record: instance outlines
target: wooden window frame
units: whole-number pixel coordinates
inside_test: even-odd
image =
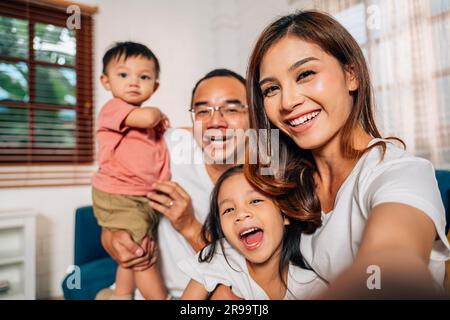
[[[85,165],[94,163],[95,142],[93,129],[94,125],[93,86],[93,19],[89,12],[81,12],[81,29],[74,29],[76,40],[76,58],[73,67],[34,60],[33,40],[35,23],[44,23],[66,28],[66,21],[69,16],[63,7],[54,6],[59,1],[45,1],[39,3],[35,1],[3,0],[0,6],[0,15],[29,21],[28,28],[28,59],[0,56],[0,60],[8,62],[25,62],[28,67],[28,83],[29,101],[25,103],[4,101],[0,102],[3,106],[28,109],[29,113],[30,142],[27,148],[0,148],[0,166],[43,165]],[[33,135],[34,114],[37,109],[42,110],[76,110],[76,144],[75,148],[33,148]],[[44,103],[35,102],[35,74],[36,66],[45,66],[74,69],[76,73],[76,106],[53,105]],[[8,154],[8,149],[28,149],[27,154],[21,155]],[[62,151],[71,153],[66,155],[52,156],[51,151],[57,152]],[[38,154],[35,150],[49,150],[49,155]],[[66,5],[74,4],[63,1]]]

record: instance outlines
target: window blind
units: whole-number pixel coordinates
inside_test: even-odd
[[[67,22],[71,14],[66,12],[66,6],[57,5],[55,1],[47,2],[1,0],[0,5],[0,173],[0,188],[7,186],[33,185],[33,178],[40,185],[63,185],[65,177],[69,184],[79,184],[86,180],[77,178],[86,174],[86,166],[92,167],[94,159],[93,114],[93,15],[80,9],[79,28],[69,28]],[[18,179],[24,173],[29,179],[25,181]],[[83,170],[73,169],[83,165]]]

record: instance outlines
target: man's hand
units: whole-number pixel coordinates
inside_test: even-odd
[[[113,231],[106,229],[102,229],[102,244],[105,249],[114,260],[119,263],[120,266],[124,268],[130,268],[136,271],[142,271],[151,267],[157,261],[157,247],[155,242],[150,240],[146,236],[140,245],[134,242],[129,234],[125,231],[121,230]]]
[[[146,196],[150,199],[149,203],[152,208],[160,212],[170,220],[175,230],[182,234],[191,245],[196,252],[203,248],[204,244],[200,237],[201,225],[195,218],[191,198],[187,192],[177,183],[172,181],[162,181],[154,184],[154,192],[150,193]]]

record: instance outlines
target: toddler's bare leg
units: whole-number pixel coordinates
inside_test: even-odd
[[[161,276],[157,265],[155,264],[148,269],[143,271],[139,271],[135,272],[135,276],[136,284],[145,299],[150,300],[165,300],[168,294]]]
[[[134,272],[133,270],[124,268],[120,266],[119,265],[116,274],[116,285],[114,293],[115,296],[122,296],[129,295],[133,294],[136,286],[135,283]]]

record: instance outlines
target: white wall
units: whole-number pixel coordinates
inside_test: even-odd
[[[292,7],[287,0],[137,0],[82,0],[79,2],[99,6],[95,27],[95,101],[97,108],[111,96],[102,89],[98,80],[101,70],[101,58],[107,47],[115,41],[134,40],[148,45],[160,59],[161,67],[161,88],[148,103],[162,108],[168,115],[174,127],[190,125],[188,109],[192,87],[199,78],[212,69],[220,67],[230,68],[244,74],[250,49],[263,27],[277,15],[291,11]],[[90,204],[90,186],[78,187],[4,189],[0,189],[0,207],[27,207],[35,209],[38,213],[37,252],[37,298],[62,296],[61,281],[66,270],[73,262],[74,211],[77,207]]]
[[[238,40],[239,56],[243,58],[238,60],[240,72],[245,73],[248,60],[254,45],[263,29],[275,20],[283,15],[291,13],[300,6],[291,0],[280,1],[268,0],[260,0],[256,2],[252,0],[239,0],[238,19],[240,23],[239,29],[237,33],[239,36]]]
[[[130,1],[116,0],[101,1],[97,0],[87,0],[82,2],[93,4],[99,6],[99,13],[96,17],[95,55],[96,103],[97,107],[110,98],[110,94],[103,89],[98,80],[102,66],[101,59],[104,53],[113,42],[130,40],[140,42],[148,46],[160,60],[161,68],[160,88],[146,104],[160,107],[170,117],[173,126],[189,125],[189,112],[190,92],[195,81],[215,65],[212,45],[212,35],[210,31],[210,22],[214,15],[214,9],[213,2],[208,0],[194,0],[190,1],[176,0],[162,1],[134,0]]]
[[[95,79],[99,78],[102,66],[101,59],[104,52],[113,42],[129,40],[140,42],[147,45],[155,52],[161,63],[161,87],[147,103],[160,107],[169,117],[173,126],[190,126],[190,120],[188,112],[192,88],[198,79],[213,69],[223,67],[231,69],[245,75],[247,62],[251,49],[259,34],[267,24],[279,16],[290,12],[299,7],[299,2],[290,0],[133,0],[82,0],[83,3],[99,6],[99,13],[96,18]],[[96,79],[96,102],[97,108],[110,97]]]

